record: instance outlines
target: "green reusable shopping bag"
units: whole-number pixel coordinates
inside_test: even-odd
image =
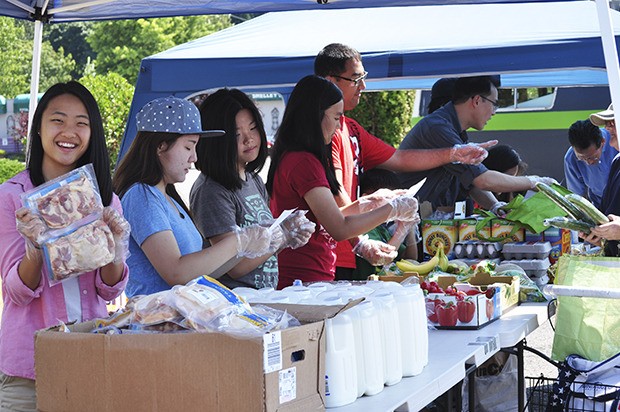
[[[524,226],[527,230],[533,233],[539,233],[549,228],[543,224],[544,219],[568,215],[565,211],[554,203],[548,196],[541,192],[538,192],[526,200],[520,194],[516,197],[506,206],[502,209],[510,211],[504,219],[517,222]],[[571,191],[554,183],[551,187],[563,195],[571,193]]]
[[[511,233],[500,238],[496,237],[485,237],[481,232],[490,220],[497,218],[492,212],[476,209],[474,212],[484,217],[476,223],[476,234],[479,239],[494,242],[500,242],[510,238],[517,231],[523,227],[531,233],[539,233],[549,228],[542,223],[546,219],[560,216],[563,217],[567,215],[565,211],[554,203],[548,196],[541,192],[537,192],[526,200],[522,195],[517,195],[512,201],[501,209],[509,212],[503,219],[513,222],[516,225]],[[563,196],[573,192],[557,184],[551,186]]]
[[[590,298],[559,296],[555,330],[552,353],[552,358],[562,362],[568,355],[577,354],[591,361],[601,361],[611,357],[620,352],[620,300],[616,299]],[[598,257],[563,255],[559,259],[555,283],[560,285],[593,287],[600,288],[620,288],[620,259],[612,257]]]

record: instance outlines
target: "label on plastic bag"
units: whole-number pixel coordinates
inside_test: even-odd
[[[279,372],[279,403],[282,404],[296,399],[296,369],[297,368],[293,367]]]
[[[263,335],[263,365],[264,373],[268,373],[280,370],[282,369],[282,345],[281,332],[279,331],[274,332]]]

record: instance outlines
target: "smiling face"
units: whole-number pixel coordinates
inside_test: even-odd
[[[338,102],[326,109],[321,123],[323,135],[326,144],[330,143],[334,134],[341,126],[341,119],[344,113],[344,105],[343,100],[338,101]]]
[[[42,164],[43,175],[47,181],[73,170],[76,166],[78,161],[88,148],[90,141],[91,131],[88,113],[85,106],[79,98],[71,94],[63,94],[50,100],[47,108],[43,111],[39,133],[40,134],[44,154]]]
[[[197,159],[196,152],[196,147],[199,137],[198,135],[181,135],[171,146],[167,147],[163,143],[158,150],[158,155],[162,166],[163,174],[163,181],[164,185],[178,183],[184,181],[191,166]]]
[[[256,122],[250,110],[246,109],[242,109],[237,114],[235,119],[236,125],[237,153],[238,169],[241,177],[245,178],[245,168],[246,164],[256,160],[259,154],[261,142],[261,136]]]

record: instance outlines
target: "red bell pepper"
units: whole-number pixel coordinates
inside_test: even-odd
[[[436,305],[435,309],[438,317],[438,322],[440,326],[456,326],[458,318],[458,313],[456,305],[452,302],[443,302]]]
[[[475,313],[476,307],[475,303],[468,299],[467,300],[459,301],[457,304],[458,320],[463,323],[468,323],[472,321]]]

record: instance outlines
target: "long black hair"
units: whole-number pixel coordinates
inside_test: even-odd
[[[166,150],[170,150],[182,134],[174,133],[139,131],[129,149],[121,161],[116,169],[113,181],[114,189],[118,196],[122,198],[129,188],[136,183],[141,183],[153,186],[160,182],[163,178],[164,173],[162,165],[158,155],[158,149],[162,143],[166,146]],[[191,213],[181,198],[173,184],[166,184],[166,193],[177,202],[191,218]]]
[[[208,96],[200,106],[201,120],[203,130],[223,130],[227,133],[223,136],[200,139],[196,147],[197,159],[195,166],[206,176],[211,178],[224,187],[229,190],[241,189],[243,183],[238,173],[238,156],[236,116],[243,109],[249,110],[253,117],[260,136],[260,146],[257,158],[246,165],[245,170],[254,174],[258,173],[264,165],[268,154],[267,139],[261,115],[253,101],[243,92],[237,89],[228,89],[224,88]]]
[[[277,132],[266,186],[269,193],[272,193],[274,176],[280,162],[286,152],[303,151],[313,154],[321,163],[325,171],[331,192],[335,194],[339,193],[340,187],[336,177],[332,160],[331,145],[325,145],[321,123],[327,109],[342,100],[342,94],[339,88],[325,78],[314,75],[310,75],[303,78],[298,82],[292,92],[284,113],[282,122]]]
[[[84,104],[89,118],[90,130],[90,141],[87,149],[77,162],[77,168],[92,162],[96,176],[103,205],[107,206],[111,204],[113,192],[108,152],[106,146],[102,119],[98,105],[94,97],[88,89],[78,82],[70,81],[66,83],[58,83],[49,88],[42,97],[38,104],[32,120],[30,131],[29,158],[26,168],[30,171],[30,179],[35,187],[45,183],[42,167],[44,152],[40,133],[43,114],[52,99],[62,95],[67,94],[75,96]]]

